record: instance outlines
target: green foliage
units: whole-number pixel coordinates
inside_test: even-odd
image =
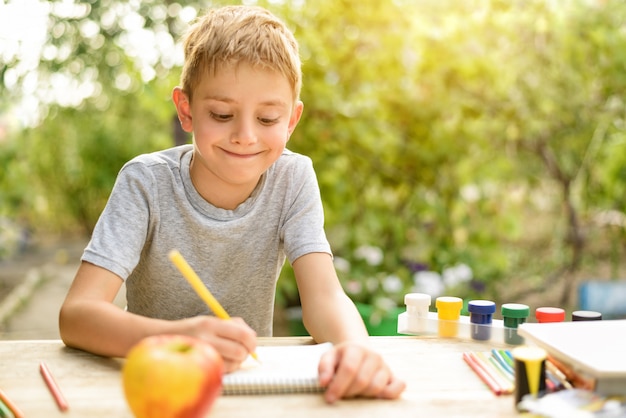
[[[53,231],[78,228],[89,234],[105,204],[118,172],[124,163],[136,155],[173,145],[170,133],[173,113],[169,112],[169,118],[159,117],[159,107],[169,106],[168,97],[150,90],[152,86],[148,85],[132,94],[113,96],[109,111],[99,111],[91,101],[78,108],[58,108],[37,128],[24,130],[18,138],[20,146],[10,158],[9,171],[15,173],[13,182],[7,179],[8,186],[17,186],[13,199],[9,204],[23,213],[32,228]],[[158,100],[146,100],[151,94],[157,96]]]
[[[626,236],[626,107],[623,94],[626,89],[626,9],[618,0],[561,2],[486,0],[375,1],[321,0],[296,2],[258,1],[286,20],[300,42],[304,74],[302,97],[306,111],[288,146],[311,157],[314,161],[325,206],[327,231],[337,259],[339,275],[346,287],[362,284],[351,296],[366,302],[401,303],[402,294],[413,289],[417,271],[428,270],[441,275],[458,265],[470,267],[472,284],[450,285],[446,290],[464,297],[495,297],[499,287],[524,279],[531,285],[545,283],[550,273],[574,269],[598,253],[583,254],[589,239],[608,243],[615,272],[624,260]],[[144,29],[159,35],[165,44],[179,38],[185,26],[181,11],[204,10],[204,2],[127,1],[88,1],[88,13],[70,19],[52,15],[52,45],[72,50],[67,59],[41,63],[42,81],[49,82],[56,71],[93,76],[99,93],[76,108],[53,105],[44,123],[0,144],[0,160],[7,169],[0,179],[0,213],[55,227],[91,229],[121,165],[134,155],[171,145],[173,107],[168,100],[178,72],[172,57],[162,52],[149,66],[122,48],[129,30],[120,16],[130,10],[143,18]],[[277,297],[284,305],[298,300],[291,270],[284,268]],[[382,249],[383,259],[373,264],[361,255],[364,247]],[[100,27],[98,35],[86,36],[79,28],[92,21]],[[607,213],[618,221],[606,222]]]
[[[303,50],[305,78],[302,94],[306,114],[289,146],[314,158],[326,207],[328,231],[337,255],[350,260],[352,267],[341,276],[346,284],[357,278],[363,282],[389,275],[402,278],[408,291],[412,285],[406,261],[422,263],[437,273],[462,262],[473,268],[475,289],[494,291],[494,283],[519,278],[515,271],[544,275],[564,264],[575,264],[580,254],[561,255],[574,235],[581,235],[580,226],[571,220],[606,208],[623,208],[623,193],[605,193],[599,183],[611,188],[624,187],[624,178],[605,171],[624,166],[623,119],[625,107],[618,95],[624,88],[624,31],[619,29],[625,12],[617,1],[594,5],[577,2],[556,5],[546,2],[475,1],[411,2],[379,4],[321,1],[290,14]],[[384,248],[385,262],[374,271],[362,271],[354,254],[362,244]],[[530,236],[547,232],[547,249],[538,264],[535,248],[526,253],[520,249]],[[550,224],[532,221],[541,211],[563,221]],[[477,294],[470,286],[453,290],[467,297]],[[570,210],[559,214],[561,204]],[[587,188],[592,178],[596,187]],[[588,200],[588,193],[598,193]]]

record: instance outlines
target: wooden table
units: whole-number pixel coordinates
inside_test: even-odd
[[[517,416],[512,395],[496,397],[463,361],[461,355],[462,351],[479,351],[491,348],[483,343],[445,339],[402,336],[398,337],[371,337],[371,345],[382,354],[395,372],[407,382],[407,389],[399,400],[392,401],[366,399],[344,400],[328,406],[319,394],[244,396],[222,396],[217,399],[209,416],[213,418],[228,417],[305,417],[344,418],[401,417],[512,417]],[[52,417],[113,417],[118,418],[133,417],[124,400],[121,381],[121,368],[124,360],[100,357],[66,347],[59,340],[29,341],[0,341],[0,387],[22,410],[27,418]],[[57,408],[38,370],[39,362],[46,361],[71,407],[67,412],[61,413]],[[259,345],[310,344],[310,339],[301,337],[260,338]]]

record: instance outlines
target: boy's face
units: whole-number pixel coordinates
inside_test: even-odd
[[[299,121],[303,106],[301,102],[294,103],[293,92],[286,78],[279,73],[268,70],[256,69],[246,63],[221,69],[212,77],[207,75],[194,91],[192,104],[178,87],[173,95],[183,129],[188,132],[193,132],[195,146],[191,174],[195,185],[203,195],[225,193],[241,193],[247,197],[253,191],[261,176],[281,155],[291,134]]]

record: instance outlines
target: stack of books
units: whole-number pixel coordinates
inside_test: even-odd
[[[546,350],[548,354],[549,361],[557,367],[574,387],[592,390],[597,393],[604,396],[623,396],[626,392],[626,320],[604,320],[600,321],[586,321],[551,323],[524,323],[519,326],[518,333],[525,338],[527,344],[534,344]]]

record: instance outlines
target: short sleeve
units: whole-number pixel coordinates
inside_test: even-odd
[[[324,230],[324,215],[320,192],[314,169],[311,161],[308,157],[300,156],[299,161],[290,178],[286,199],[289,205],[286,211],[286,216],[282,228],[282,238],[284,242],[285,253],[290,263],[303,255],[314,252],[324,252],[333,255]]]
[[[107,203],[94,229],[91,240],[84,252],[83,260],[107,269],[118,275],[124,280],[130,275],[137,264],[146,241],[152,215],[158,215],[150,212],[153,207],[152,200],[158,198],[153,176],[142,164],[129,163],[123,167],[118,176]]]

